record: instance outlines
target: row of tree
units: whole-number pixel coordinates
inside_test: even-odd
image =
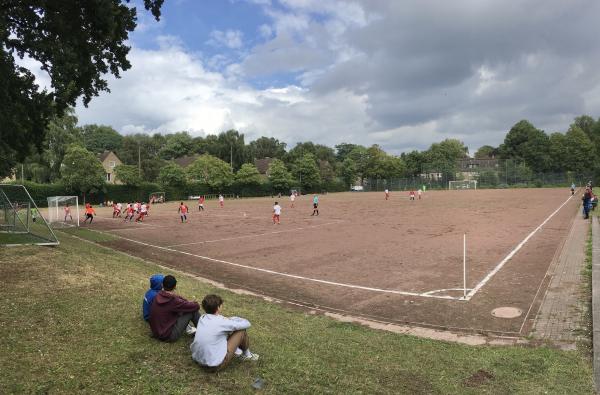
[[[234,130],[204,137],[193,137],[186,132],[163,135],[138,134],[123,136],[109,126],[95,125],[79,125],[72,109],[63,116],[53,119],[47,128],[42,150],[27,157],[22,166],[23,175],[26,179],[42,183],[61,181],[82,191],[99,186],[104,174],[98,161],[92,159],[106,150],[114,151],[124,163],[116,169],[117,177],[126,184],[136,186],[143,182],[157,182],[166,186],[180,186],[190,182],[200,182],[214,189],[224,188],[236,183],[243,186],[252,186],[269,181],[275,189],[283,190],[292,186],[299,186],[305,189],[316,189],[325,184],[340,180],[347,186],[366,178],[381,179],[408,178],[430,173],[443,173],[452,180],[458,169],[458,160],[469,157],[467,147],[459,140],[449,139],[433,144],[426,151],[413,151],[396,156],[388,154],[375,144],[369,147],[347,143],[338,144],[334,148],[310,142],[301,142],[288,151],[285,143],[271,137],[261,137],[246,144],[244,134]],[[485,145],[475,153],[474,158],[490,158],[510,159],[519,163],[524,172],[572,171],[582,172],[595,170],[595,154],[600,151],[600,121],[585,115],[576,118],[566,133],[553,133],[548,135],[525,120],[519,121],[508,132],[503,143],[497,147]],[[255,159],[271,158],[267,179],[261,175],[255,165]],[[185,170],[174,163],[173,159],[193,155],[199,157]],[[84,168],[89,182],[83,184],[81,173]]]

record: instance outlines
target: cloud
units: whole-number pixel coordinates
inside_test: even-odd
[[[210,34],[210,40],[207,42],[216,46],[223,45],[231,49],[237,49],[243,47],[243,33],[238,30],[228,30],[224,31],[218,30],[213,30]]]
[[[253,1],[267,19],[243,31],[221,26],[210,33],[209,45],[236,50],[235,61],[225,53],[207,56],[186,49],[186,37],[160,36],[157,50],[143,50],[134,46],[130,56],[133,68],[120,79],[109,81],[113,93],[94,100],[88,110],[78,109],[82,122],[110,123],[125,132],[141,130],[167,132],[188,130],[195,134],[216,133],[234,126],[251,138],[264,135],[277,137],[293,146],[295,142],[309,140],[332,145],[344,141],[369,145],[375,143],[396,154],[411,149],[423,149],[445,138],[460,138],[473,150],[484,144],[498,145],[510,127],[522,118],[547,131],[565,131],[574,117],[584,113],[597,117],[600,100],[600,44],[596,38],[600,32],[594,17],[600,12],[600,3],[593,0],[517,0],[510,2],[460,0],[445,2],[430,0],[387,1],[381,0],[329,1],[315,0]],[[166,22],[161,31],[169,31]]]

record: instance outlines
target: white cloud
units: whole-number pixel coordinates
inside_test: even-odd
[[[233,49],[237,49],[243,47],[243,33],[238,30],[228,30],[224,31],[218,30],[213,30],[210,35],[211,39],[207,42],[216,46],[223,45],[229,48]]]

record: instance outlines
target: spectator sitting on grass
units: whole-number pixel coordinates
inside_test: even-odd
[[[188,326],[190,322],[197,326],[198,321],[200,317],[199,311],[200,305],[196,302],[191,302],[173,293],[176,287],[177,282],[174,276],[168,275],[163,278],[163,290],[159,291],[151,305],[149,321],[153,336],[163,341],[174,342],[181,336]]]
[[[155,274],[150,277],[150,289],[145,293],[143,301],[143,317],[145,321],[149,321],[150,315],[150,311],[152,303],[154,299],[160,290],[162,290],[162,284],[165,276],[161,274]]]
[[[250,322],[245,319],[237,317],[225,317],[221,315],[222,311],[223,301],[218,295],[207,295],[202,302],[202,307],[207,314],[202,315],[198,323],[195,338],[190,347],[192,354],[192,358],[206,370],[210,372],[216,372],[226,367],[236,354],[236,351],[239,347],[242,351],[240,358],[247,361],[257,361],[260,355],[251,353],[249,349],[249,339],[246,329],[251,326]]]

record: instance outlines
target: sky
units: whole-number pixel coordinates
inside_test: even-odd
[[[455,0],[451,1],[415,0],[166,0],[159,23],[137,1],[138,27],[129,39],[131,68],[118,79],[107,77],[111,91],[93,99],[88,108],[78,105],[76,110],[80,124],[107,124],[123,134],[188,132],[195,137],[235,129],[245,134],[246,143],[261,136],[274,137],[293,147],[297,142],[310,141],[331,146],[344,142],[367,145],[377,144],[391,154],[424,149],[446,138],[458,138],[468,146],[472,155],[480,145],[499,145],[512,125],[524,118],[547,132],[565,132],[576,115],[600,116],[600,26],[595,19],[600,13],[598,0]]]

